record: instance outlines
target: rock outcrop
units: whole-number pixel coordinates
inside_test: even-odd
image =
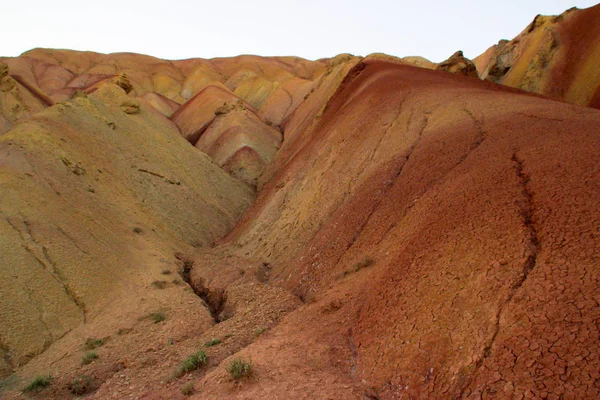
[[[477,70],[474,63],[470,59],[465,58],[462,51],[457,51],[449,58],[436,66],[435,70],[448,72],[452,73],[466,76],[471,77],[478,77]]]
[[[600,69],[596,67],[600,61],[600,23],[600,5],[581,10],[573,8],[558,16],[536,16],[534,20],[527,28],[511,41],[502,41],[489,49],[475,60],[481,78],[513,87],[529,91],[572,103],[600,108]]]

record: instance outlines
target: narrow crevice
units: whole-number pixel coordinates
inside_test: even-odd
[[[475,140],[471,144],[469,153],[476,149],[485,139],[486,135],[486,132],[484,128],[484,120],[482,115],[481,120],[476,118],[475,116],[468,108],[462,109],[472,120],[474,126],[476,130],[477,136]]]
[[[534,219],[533,194],[529,186],[530,178],[524,171],[523,160],[518,157],[516,153],[513,153],[511,160],[521,191],[521,195],[516,203],[519,209],[522,222],[526,230],[527,239],[526,244],[526,250],[527,254],[520,277],[511,286],[507,299],[499,307],[495,317],[495,322],[494,331],[491,337],[483,349],[482,354],[475,364],[476,370],[474,374],[482,367],[487,358],[491,356],[492,348],[501,329],[500,322],[506,309],[513,299],[518,290],[522,287],[531,272],[536,266],[538,257],[541,247]],[[470,379],[461,389],[460,394],[460,398],[464,397],[465,391],[471,382]]]
[[[521,186],[522,201],[518,203],[520,210],[522,220],[526,228],[528,239],[528,250],[529,254],[524,264],[521,279],[513,286],[513,290],[520,288],[523,284],[531,271],[535,268],[541,247],[537,231],[534,220],[533,194],[529,187],[530,177],[524,173],[523,166],[523,161],[514,153],[511,159],[513,165]]]
[[[226,296],[224,290],[212,290],[206,286],[204,279],[196,280],[191,280],[191,271],[194,266],[194,261],[180,254],[176,254],[176,258],[182,262],[182,267],[180,273],[180,275],[185,282],[188,283],[196,295],[202,299],[213,319],[215,323],[219,323],[226,319],[221,315],[225,306],[226,300]]]
[[[140,168],[138,168],[138,171],[141,172],[146,173],[153,176],[163,179],[164,179],[165,182],[175,185],[181,185],[181,182],[177,180],[173,180],[166,177],[162,175],[146,169]]]
[[[87,309],[85,303],[81,299],[71,288],[66,282],[67,280],[51,258],[46,247],[42,245],[42,251],[45,259],[51,265],[52,274],[58,282],[58,283],[62,285],[63,289],[67,295],[71,300],[79,309],[82,315],[83,323],[86,323],[87,319]]]
[[[481,120],[477,119],[471,111],[465,108],[463,110],[472,120],[476,130],[476,137],[470,145],[469,150],[460,157],[457,163],[440,176],[431,181],[421,193],[417,194],[413,201],[409,204],[403,212],[400,221],[404,218],[420,198],[424,196],[431,189],[445,180],[447,176],[466,161],[469,157],[486,139],[486,132],[484,128],[484,122],[483,117]],[[384,234],[375,244],[380,244],[394,227],[398,224],[394,221],[386,230]],[[425,122],[420,134],[419,139],[428,122],[428,117],[426,117]],[[425,115],[429,115],[434,111],[430,111]]]

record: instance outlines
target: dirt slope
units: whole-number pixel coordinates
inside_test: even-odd
[[[598,175],[599,112],[538,98],[474,80],[408,67],[375,62],[359,67],[334,98],[302,150],[266,186],[243,220],[223,243],[232,243],[239,253],[272,264],[271,278],[312,303],[288,316],[267,341],[251,345],[242,354],[253,359],[264,378],[232,398],[275,398],[273,386],[279,387],[294,398],[317,396],[331,372],[344,390],[331,382],[332,397],[351,398],[370,395],[376,398],[512,396],[531,395],[542,397],[560,388],[567,397],[593,397],[598,395],[597,321],[600,310],[595,299],[599,240],[594,231],[600,210],[594,199],[600,190],[593,176]],[[287,362],[313,346],[314,341],[327,343],[327,349],[314,350],[317,366],[307,357],[296,363]],[[218,384],[222,371],[217,369],[201,382],[209,393],[220,393]]]
[[[600,5],[581,10],[573,8],[558,16],[537,16],[534,20],[524,31],[511,41],[501,41],[474,60],[481,78],[530,91],[572,103],[600,108],[600,72],[597,66],[600,60]]]
[[[133,292],[148,285],[160,275],[160,258],[172,257],[173,249],[194,245],[207,245],[227,232],[252,200],[252,191],[244,184],[228,175],[188,144],[169,120],[131,98],[118,86],[107,83],[88,98],[82,97],[44,110],[0,136],[2,195],[0,199],[0,243],[3,267],[0,271],[4,284],[0,288],[0,340],[10,366],[16,367],[25,363],[68,332],[95,317],[112,301],[128,288]],[[148,262],[149,252],[156,258]]]
[[[373,54],[363,59],[346,54],[313,62],[293,57],[242,56],[224,59],[167,61],[131,53],[108,54],[39,49],[0,62],[0,322],[0,391],[1,398],[34,398],[247,399],[596,398],[600,396],[599,304],[600,220],[600,111],[543,97],[593,105],[598,93],[594,65],[597,7],[552,18],[540,17],[514,41],[500,43],[473,62],[494,83],[439,71],[428,60]],[[233,379],[227,368],[239,357],[253,364],[250,378]],[[39,374],[51,374],[52,382],[38,394],[20,391]],[[455,55],[444,69],[472,76],[472,62]],[[186,357],[201,350],[208,356],[205,365],[182,372]],[[74,386],[85,378],[84,391]]]

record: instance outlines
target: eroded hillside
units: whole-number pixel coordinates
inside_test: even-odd
[[[510,41],[504,40],[493,46],[474,60],[481,78],[577,104],[600,108],[600,70],[597,66],[600,60],[600,4],[590,8],[581,10],[573,8],[558,16],[546,16],[538,15],[530,25],[519,35]]]
[[[279,399],[542,398],[594,398],[600,396],[599,304],[600,220],[600,112],[592,108],[597,78],[588,66],[595,54],[597,7],[552,18],[539,17],[519,37],[470,62],[459,52],[439,65],[417,57],[398,58],[377,53],[364,58],[344,54],[315,62],[293,57],[242,56],[228,59],[164,61],[149,56],[36,49],[15,58],[3,58],[0,67],[0,373],[0,395],[9,398]],[[245,361],[249,376],[237,376],[231,368],[233,360]],[[21,391],[38,375],[52,378],[29,391]],[[545,59],[546,38],[552,37],[552,57]],[[567,69],[560,60],[579,54]],[[509,69],[492,65],[510,57]],[[585,35],[587,47],[575,46]]]

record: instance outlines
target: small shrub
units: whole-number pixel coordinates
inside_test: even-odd
[[[92,350],[97,348],[100,347],[105,344],[105,343],[107,339],[106,337],[104,338],[88,338],[85,343],[86,348]]]
[[[164,275],[168,275],[172,273],[173,272],[169,269],[164,269],[160,272]]]
[[[267,328],[266,327],[262,327],[258,329],[254,332],[255,337],[258,337],[259,336],[266,331]]]
[[[155,324],[159,323],[166,320],[166,315],[164,312],[158,311],[160,312],[151,313],[147,316],[151,319],[152,319]]]
[[[207,364],[207,357],[204,351],[198,351],[198,352],[186,358],[182,363],[177,369],[174,375],[175,377],[179,377],[187,373],[198,369]]]
[[[136,227],[134,229],[133,227],[133,232],[137,234],[139,234],[143,233],[143,230],[141,228],[137,227]]]
[[[188,382],[188,383],[184,385],[180,388],[181,392],[184,396],[189,396],[193,394],[195,390],[193,382]]]
[[[39,375],[34,378],[23,390],[25,392],[39,392],[50,385],[53,378],[49,375]]]
[[[215,346],[223,342],[220,340],[222,339],[216,338],[213,339],[205,343],[205,347],[210,347]]]
[[[70,392],[75,395],[80,395],[84,394],[90,390],[92,382],[92,377],[85,375],[80,375],[71,382],[68,386]]]
[[[124,335],[129,333],[133,331],[133,329],[131,328],[120,328],[117,332],[118,335]]]
[[[357,272],[374,264],[375,260],[373,258],[366,256],[368,257],[363,258],[360,262],[358,262],[350,269],[344,272],[343,276],[347,276],[353,273]]]
[[[234,380],[239,380],[240,378],[244,378],[248,377],[252,374],[253,370],[253,366],[251,362],[247,362],[243,358],[239,358],[232,360],[227,369],[230,374]]]
[[[154,281],[153,283],[152,281],[152,286],[153,286],[158,289],[163,289],[167,287],[167,282],[165,281]]]
[[[363,258],[361,261],[356,264],[355,263],[354,269],[357,271],[370,266],[375,263],[375,260],[373,258],[366,256],[368,257]]]
[[[89,364],[95,360],[99,358],[99,356],[94,352],[87,352],[82,358],[82,365],[86,365]]]

